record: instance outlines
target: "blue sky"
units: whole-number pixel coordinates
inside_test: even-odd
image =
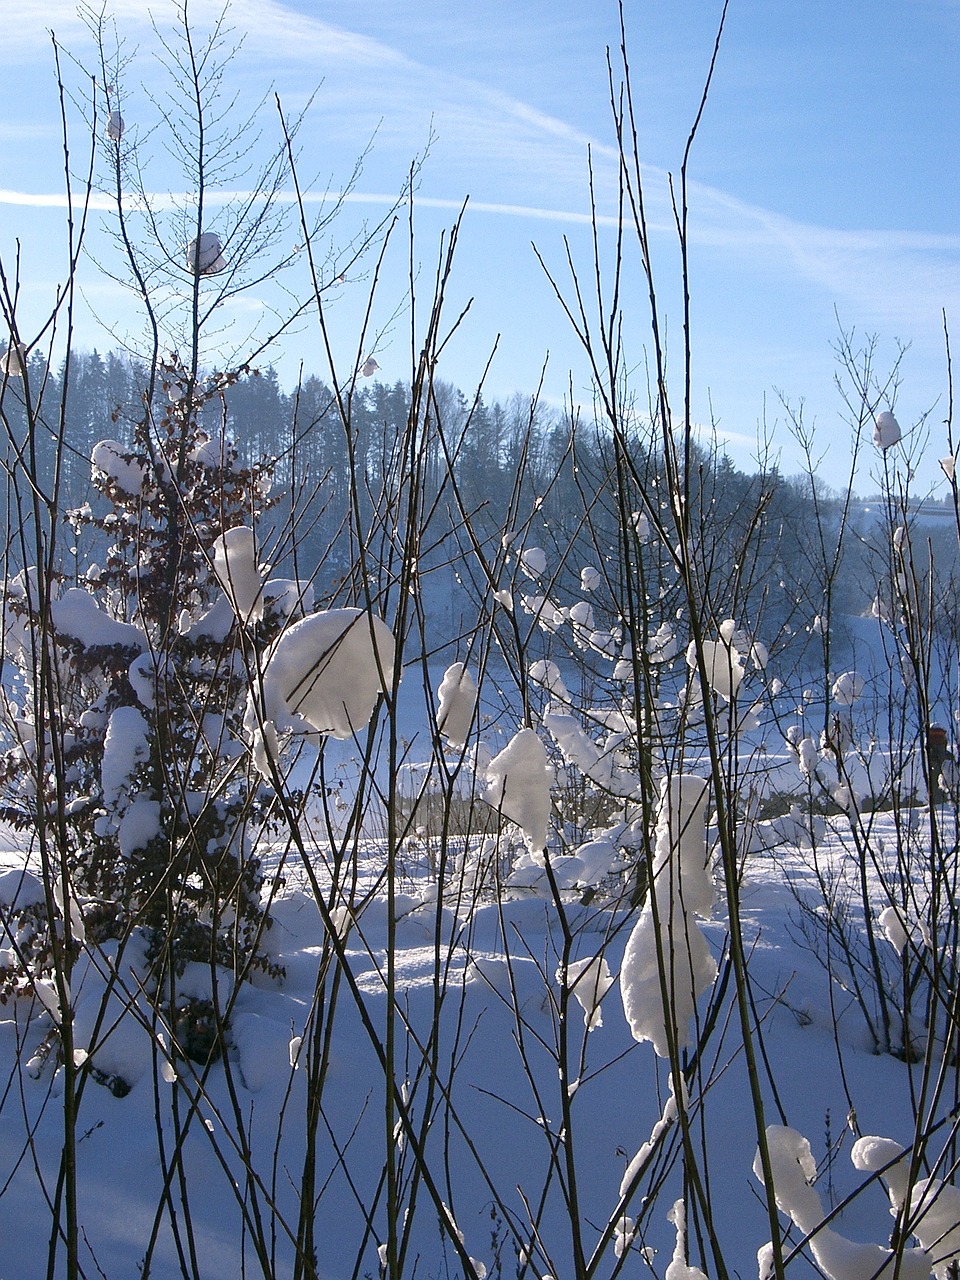
[[[828,482],[839,479],[850,437],[833,384],[838,326],[878,338],[879,369],[908,343],[895,410],[905,428],[926,419],[933,435],[917,464],[918,479],[937,483],[946,387],[941,310],[960,327],[960,221],[958,217],[957,140],[960,135],[960,2],[947,0],[732,0],[715,81],[690,168],[695,419],[715,422],[720,440],[740,466],[750,466],[762,419],[788,473],[799,467],[778,394],[782,392],[816,424]],[[425,291],[442,232],[465,197],[470,196],[451,293],[451,312],[473,297],[472,312],[444,357],[442,376],[469,390],[500,337],[486,384],[487,397],[532,391],[549,352],[544,394],[559,402],[570,386],[584,404],[591,398],[585,365],[530,244],[562,275],[565,234],[583,271],[590,269],[586,153],[592,146],[601,213],[612,214],[613,157],[604,50],[618,38],[615,6],[607,0],[470,0],[287,0],[236,0],[229,21],[246,42],[226,71],[225,88],[250,106],[274,89],[292,112],[320,86],[301,135],[301,176],[337,187],[372,137],[372,148],[335,238],[384,213],[413,159],[433,137],[419,176],[416,255]],[[93,63],[90,36],[67,0],[8,0],[0,48],[0,252],[9,273],[17,238],[21,243],[21,325],[30,334],[63,271],[62,208],[43,201],[62,192],[62,159],[49,29],[85,64]],[[721,5],[711,0],[627,0],[630,53],[658,271],[673,367],[680,367],[680,312],[665,174],[677,170],[710,56]],[[123,110],[129,129],[145,132],[153,110],[144,91],[162,88],[149,16],[166,32],[174,9],[164,0],[119,0],[110,9],[136,58],[126,74]],[[391,253],[374,311],[377,359],[389,380],[409,375],[409,325],[401,311],[408,250],[400,235]],[[88,263],[78,320],[80,344],[104,349],[138,323],[122,292]],[[331,313],[337,355],[349,363],[369,276],[357,269]],[[274,360],[289,385],[300,361],[322,372],[318,334],[309,324],[286,339]],[[644,384],[644,292],[635,278],[627,292],[629,357],[641,396]],[[179,190],[179,179],[154,143],[147,184],[155,191]],[[263,288],[230,309],[240,328],[276,300]],[[190,0],[191,19],[202,32],[219,9],[207,0]],[[110,248],[95,226],[90,249],[109,264]],[[76,121],[72,155],[79,168],[86,141]],[[269,101],[261,122],[265,141],[276,131]],[[78,90],[83,78],[68,63],[67,80]],[[611,251],[613,232],[602,229],[604,253]],[[872,487],[866,465],[858,487]]]

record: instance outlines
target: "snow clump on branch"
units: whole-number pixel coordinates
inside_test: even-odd
[[[728,699],[735,697],[744,676],[743,653],[751,648],[750,638],[737,628],[733,620],[727,619],[720,626],[720,639],[716,641],[703,640],[702,648],[706,680],[713,692]],[[695,673],[698,669],[697,641],[692,641],[688,647],[686,657],[688,667]]]
[[[263,576],[257,562],[254,532],[248,526],[230,528],[214,541],[211,549],[213,570],[240,621],[245,624],[254,624],[262,618],[264,610],[263,588]]]
[[[653,892],[656,910],[648,899],[627,943],[619,979],[626,1018],[636,1041],[651,1040],[659,1057],[669,1056],[671,1039],[681,1048],[689,1044],[689,1023],[695,1011],[697,998],[713,983],[718,968],[695,917],[709,915],[714,901],[714,886],[708,862],[705,828],[708,782],[693,775],[679,775],[662,781],[653,876]],[[665,1008],[660,969],[666,965],[665,986],[669,997]]]
[[[490,761],[486,773],[489,784],[483,795],[485,801],[522,828],[531,851],[542,852],[546,846],[550,804],[550,786],[554,776],[543,745],[535,731],[525,727],[518,732],[501,752]]]
[[[272,778],[270,763],[279,761],[279,734],[328,734],[338,739],[349,739],[364,728],[372,716],[378,698],[394,680],[395,640],[387,625],[375,616],[352,607],[315,613],[294,624],[280,637],[266,658],[262,681],[262,702],[258,690],[250,690],[244,721],[257,768],[266,779]]]
[[[438,690],[437,729],[453,746],[463,746],[466,741],[473,719],[477,698],[477,687],[472,676],[463,663],[457,662],[447,668]]]
[[[924,1248],[911,1248],[895,1251],[878,1244],[853,1242],[822,1223],[825,1216],[820,1196],[813,1186],[816,1176],[816,1165],[808,1140],[795,1130],[785,1126],[771,1125],[765,1131],[776,1206],[792,1219],[799,1231],[809,1237],[809,1246],[816,1262],[830,1280],[887,1280],[896,1276],[903,1280],[926,1280],[932,1268],[940,1280],[952,1255],[948,1255],[941,1266],[938,1260],[945,1251],[941,1241],[934,1257]],[[939,1240],[941,1223],[935,1213],[910,1225],[919,1239]],[[754,1163],[754,1174],[764,1184],[763,1165],[759,1151]],[[870,1159],[869,1149],[856,1145],[852,1154],[855,1164],[858,1156]],[[762,1277],[764,1263],[769,1260],[769,1245],[759,1253]],[[914,1200],[922,1186],[921,1182],[914,1193]]]

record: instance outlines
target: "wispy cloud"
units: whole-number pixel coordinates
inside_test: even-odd
[[[690,234],[693,243],[713,249],[718,256],[734,260],[749,254],[756,266],[783,276],[799,277],[835,296],[880,310],[901,305],[912,295],[926,308],[935,299],[938,314],[945,298],[960,294],[960,236],[872,229],[843,230],[802,223],[740,201],[710,187],[693,184]],[[467,214],[589,227],[595,219],[588,211],[502,201],[469,200]],[[326,191],[303,195],[306,205],[344,203],[388,208],[404,203],[395,193]],[[0,205],[40,209],[67,208],[68,198],[65,192],[31,192],[0,188]],[[158,211],[189,207],[195,198],[190,192],[148,192],[149,206]],[[206,191],[204,199],[209,208],[250,201],[254,193],[245,190]],[[415,207],[459,212],[464,200],[416,194]],[[89,207],[107,212],[116,206],[112,197],[96,192],[89,196]],[[618,218],[602,212],[595,217],[600,228],[616,228]],[[667,186],[664,173],[651,169],[647,176],[651,185]],[[293,203],[296,197],[289,190],[272,196],[278,202]],[[672,231],[668,218],[652,222],[653,230]],[[85,202],[81,193],[73,194],[75,207]],[[131,196],[130,208],[139,203]]]
[[[616,226],[617,155],[607,141],[486,84],[409,56],[383,41],[296,11],[277,0],[234,0],[228,19],[267,74],[289,76],[294,98],[313,77],[328,76],[318,108],[324,128],[371,130],[381,121],[379,143],[394,160],[419,149],[432,126],[437,136],[418,201],[422,207],[456,211],[469,190],[471,215],[574,227],[590,223],[585,186],[587,148],[592,150],[600,226]],[[744,277],[801,285],[872,323],[902,322],[907,332],[921,319],[960,304],[960,237],[873,228],[846,230],[790,219],[710,185],[691,185],[691,239],[708,254],[700,260],[745,271]],[[45,40],[44,25],[75,33],[79,22],[73,0],[46,0],[41,16],[34,0],[7,0],[6,31],[18,32],[17,39]],[[644,171],[652,230],[672,235],[670,195],[666,172],[651,166]],[[116,0],[110,6],[120,29],[134,37],[149,31],[151,11],[162,24],[165,10],[153,0]],[[0,203],[35,208],[64,207],[64,195],[7,190],[0,192]],[[353,190],[349,202],[389,207],[396,197],[383,193],[383,164],[378,162],[374,191]],[[219,15],[222,0],[191,0],[191,17],[200,27]],[[156,195],[168,208],[185,197]],[[109,202],[96,195],[93,207],[108,208]],[[216,197],[226,203],[238,193],[222,192]]]

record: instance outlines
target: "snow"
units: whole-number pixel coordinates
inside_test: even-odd
[[[140,650],[147,649],[147,638],[139,627],[113,618],[99,607],[94,597],[83,588],[70,588],[58,599],[51,603],[51,614],[56,631],[62,636],[70,637],[88,649],[93,648],[118,646]]]
[[[457,1058],[450,1103],[478,1148],[498,1192],[523,1221],[517,1188],[529,1197],[541,1183],[559,1115],[556,1061],[538,1045],[554,1037],[555,962],[543,969],[559,936],[559,916],[549,900],[528,898],[478,903],[443,925],[439,971],[428,889],[433,882],[425,866],[410,869],[410,892],[397,895],[396,1004],[414,1036],[434,1027],[437,974],[448,992],[440,1016],[478,1028]],[[599,1224],[618,1211],[609,1259],[622,1252],[633,1270],[656,1249],[655,1267],[714,1272],[690,1238],[678,1249],[676,1200],[684,1193],[680,1170],[668,1176],[661,1164],[677,1144],[679,1099],[635,1043],[611,987],[592,1031],[576,991],[583,986],[589,1008],[594,976],[623,974],[622,948],[634,918],[571,903],[564,908],[565,925],[577,942],[566,976],[574,984],[570,1032],[585,1037],[587,1068],[574,1074],[570,1099],[586,1215]],[[323,923],[312,894],[289,864],[269,943],[288,975],[282,984],[241,985],[231,1017],[228,1062],[214,1064],[204,1084],[202,1109],[183,1139],[193,1221],[204,1276],[224,1280],[241,1274],[242,1228],[230,1180],[241,1170],[229,1155],[229,1174],[219,1166],[210,1138],[227,1150],[232,1111],[223,1073],[231,1067],[244,1129],[261,1170],[269,1174],[283,1115],[280,1161],[288,1171],[302,1168],[308,1018],[325,950]],[[92,1033],[96,1006],[112,968],[78,972],[73,997],[82,1049],[99,1071],[133,1086],[122,1099],[90,1080],[80,1116],[81,1221],[106,1275],[136,1274],[160,1195],[155,1112],[165,1115],[174,1091],[195,1088],[194,1064],[169,1060],[169,1032],[116,1016],[131,999],[139,1007],[145,952],[130,945],[117,971],[123,980],[95,1037]],[[746,862],[742,904],[748,935],[758,938],[751,959],[758,994],[783,992],[782,999],[763,1000],[765,1044],[783,1104],[800,1131],[822,1132],[825,1108],[842,1117],[849,1104],[836,1065],[836,1034],[847,1048],[847,1084],[866,1131],[912,1139],[907,1064],[857,1046],[849,1007],[834,1031],[826,979],[817,957],[791,940],[788,921],[796,909],[783,866],[761,857]],[[324,1274],[351,1275],[365,1227],[350,1186],[370,1197],[383,1171],[382,1073],[351,1006],[339,1010],[322,1097],[327,1129],[318,1140],[329,1177],[316,1211]],[[770,1226],[748,1183],[757,1139],[745,1114],[746,1079],[737,1055],[698,1101],[714,1164],[711,1188],[714,1220],[730,1273],[750,1276]],[[387,900],[376,886],[377,846],[358,849],[356,866],[367,908],[354,910],[344,958],[376,1029],[386,1011]],[[863,1209],[818,1230],[811,1243],[833,1280],[869,1280],[868,1265],[892,1270],[883,1246],[893,1222],[880,1185],[862,1194]],[[490,1270],[489,1189],[455,1140],[450,1147],[453,1217],[470,1253]],[[0,1206],[0,1221],[41,1222],[46,1212],[30,1162],[20,1162]],[[1,1231],[0,1274],[42,1280],[46,1260],[26,1232]],[[36,1010],[25,1032],[23,1013],[0,1007],[0,1053],[12,1054],[19,1034],[31,1055],[50,1020]],[[894,1139],[870,1139],[835,1160],[863,1178],[904,1152]],[[56,1107],[49,1103],[34,1137],[38,1163],[55,1181],[63,1140]],[[559,1275],[568,1274],[562,1206],[549,1196],[539,1228]],[[423,1271],[438,1275],[443,1264],[433,1209],[426,1206],[414,1236]],[[8,1178],[23,1148],[8,1110],[0,1122],[0,1167]],[[25,1081],[26,1106],[37,1108],[56,1077],[39,1057]],[[530,1088],[513,1039],[520,1025],[544,1109],[528,1119]],[[180,1274],[169,1229],[163,1225],[156,1274]],[[180,989],[202,996],[212,991],[209,965],[187,970]],[[905,1280],[917,1280],[931,1269],[915,1251],[906,1256]],[[668,1178],[650,1213],[643,1205],[653,1177]],[[424,1094],[415,1087],[407,1094],[415,1126]],[[719,946],[726,921],[699,924]],[[285,1181],[277,1193],[286,1213],[296,1188]],[[364,1270],[376,1270],[378,1236],[364,1256]],[[890,815],[878,819],[876,838],[892,838]],[[225,973],[218,971],[222,1003],[235,995]],[[823,1221],[822,1200],[805,1218],[815,1228]],[[289,1274],[293,1262],[281,1244],[279,1259]],[[549,1271],[533,1245],[538,1276]],[[48,983],[43,995],[58,1012],[55,994]],[[346,1153],[339,1169],[333,1143]]]
[[[832,697],[837,704],[844,707],[849,707],[855,704],[863,695],[866,685],[864,678],[855,671],[842,673],[834,682],[832,688]]]
[[[380,694],[392,685],[395,641],[385,623],[374,615],[352,608],[323,611],[308,616],[285,630],[266,658],[260,690],[251,690],[244,723],[253,745],[258,768],[266,779],[272,778],[270,759],[277,760],[278,734],[315,732],[339,739],[351,739],[368,724]]]
[[[226,970],[189,964],[177,987],[230,1009],[225,1056],[204,1074],[176,1051],[175,1036],[149,1000],[145,943],[133,936],[125,954],[87,942],[70,986],[80,1073],[88,1072],[80,1115],[80,1216],[105,1275],[136,1275],[163,1190],[157,1134],[173,1150],[172,1099],[188,1118],[182,1147],[201,1274],[219,1280],[250,1272],[252,1255],[234,1187],[247,1185],[233,1142],[246,1144],[285,1221],[296,1221],[316,1023],[339,991],[327,1041],[317,1149],[323,1189],[315,1210],[322,1275],[376,1274],[384,1227],[378,1207],[367,1244],[364,1205],[375,1204],[387,1146],[406,1162],[419,1132],[446,1173],[452,1228],[491,1275],[514,1269],[514,1243],[532,1275],[572,1273],[568,1224],[557,1170],[568,1144],[577,1161],[587,1250],[611,1226],[603,1268],[692,1280],[716,1273],[699,1249],[679,1135],[688,1116],[696,1154],[708,1173],[715,1232],[730,1275],[771,1267],[770,1227],[750,1173],[756,1141],[736,1018],[727,991],[708,1050],[676,1092],[660,1050],[694,1041],[723,984],[709,985],[730,921],[709,866],[716,845],[707,790],[693,755],[662,792],[656,828],[637,820],[637,778],[616,755],[624,733],[638,734],[630,704],[559,702],[560,666],[529,665],[533,708],[549,697],[540,733],[524,728],[495,756],[496,731],[475,706],[471,752],[485,796],[509,821],[472,844],[413,835],[390,852],[371,827],[336,844],[315,809],[305,809],[300,831],[323,898],[319,906],[304,868],[269,839],[259,851],[277,896],[266,946],[286,976],[237,984]],[[763,1046],[787,1120],[797,1134],[823,1135],[825,1111],[833,1115],[834,1143],[851,1106],[865,1132],[894,1135],[837,1146],[834,1202],[884,1168],[840,1217],[824,1225],[826,1192],[813,1204],[775,1170],[778,1199],[817,1230],[807,1246],[832,1280],[892,1278],[889,1204],[902,1203],[915,1127],[909,1103],[921,1066],[877,1053],[850,990],[823,969],[824,933],[800,934],[824,919],[818,887],[827,882],[838,914],[859,867],[846,816],[810,813],[808,784],[830,772],[819,758],[809,779],[798,768],[800,742],[819,754],[794,694],[792,748],[765,719],[766,751],[755,756],[757,787],[778,800],[793,794],[793,810],[769,820],[737,815],[742,881],[739,901]],[[42,978],[0,1008],[0,1065],[28,1063],[0,1118],[0,1274],[42,1280],[46,1260],[27,1232],[3,1230],[4,1222],[48,1222],[37,1171],[54,1186],[61,1155],[63,1070],[42,1051],[61,1012],[54,983]],[[142,698],[158,684],[154,661],[145,651],[130,667],[138,705],[88,711],[109,732],[105,776],[111,827],[128,858],[159,831],[159,804],[136,789],[155,711]],[[907,1251],[904,1280],[945,1276],[958,1247],[954,1190],[936,1148],[905,1211],[929,1252]],[[418,734],[436,753],[435,721],[449,733],[466,665],[439,663],[420,695],[417,724],[399,726],[404,775],[376,781],[407,792],[435,777],[409,753]],[[318,734],[288,682],[316,663],[316,645],[309,626],[276,669],[277,647],[264,658],[264,698],[273,697],[275,746],[286,733]],[[411,1255],[425,1276],[461,1270],[437,1236],[437,1206],[422,1200],[411,1217]],[[365,1025],[380,1039],[390,1016],[397,1035],[395,1083],[411,1125],[384,1131],[384,1072]],[[876,933],[891,975],[900,971],[889,937],[898,922],[912,958],[924,947],[922,921],[878,895]],[[870,852],[877,859],[917,836],[918,811],[870,815]],[[654,894],[641,908],[628,902],[634,872],[654,838]],[[180,1274],[169,1219],[163,1218],[153,1270],[157,1276]],[[369,640],[341,679],[349,689],[373,667],[369,616],[349,619]],[[20,882],[16,836],[0,884],[0,923]],[[566,799],[586,782],[610,808],[586,819]],[[271,596],[282,615],[298,619],[303,589],[290,581]],[[859,764],[875,781],[890,776],[889,756],[884,747]],[[24,1142],[19,1107],[35,1121],[35,1161],[19,1161]],[[294,1251],[279,1231],[276,1274],[292,1274]],[[21,902],[43,902],[42,881],[34,873],[22,881]],[[564,754],[563,785],[552,792],[548,752]],[[656,964],[662,955],[672,995],[665,1012]],[[535,1240],[523,1214],[543,1191]],[[0,971],[12,958],[14,926],[0,941]],[[68,911],[86,913],[89,934],[97,903],[69,901]],[[561,1035],[559,983],[570,996]],[[417,1084],[423,1045],[435,1056]],[[717,642],[749,652],[733,631]],[[485,1164],[482,1177],[458,1127]],[[809,1229],[797,1222],[786,1251]],[[503,1224],[491,1229],[493,1195]],[[438,1085],[429,1114],[426,1080]],[[476,784],[464,768],[462,797]]]
[[[158,802],[143,796],[138,796],[127,807],[120,821],[118,831],[118,846],[123,857],[130,858],[139,850],[144,848],[159,835],[161,816],[160,806]]]
[[[553,775],[543,745],[534,730],[525,727],[515,735],[504,749],[490,761],[485,774],[490,785],[482,795],[487,803],[521,827],[532,852],[545,850],[550,809],[550,787]]]
[[[230,528],[214,541],[211,547],[213,569],[240,622],[246,625],[253,625],[262,618],[264,609],[262,572],[257,560],[254,530],[245,526]]]
[[[736,695],[744,676],[743,659],[736,646],[722,637],[719,641],[704,640],[702,645],[704,665],[708,684],[714,692],[725,698],[730,699]],[[691,642],[687,650],[686,659],[688,667],[696,673],[698,667],[698,658],[696,642]]]
[[[577,768],[600,787],[617,795],[632,796],[639,788],[639,780],[636,775],[618,766],[615,758],[616,734],[612,746],[600,746],[587,734],[574,715],[551,710],[544,714],[543,723],[559,747],[565,762]]]
[[[204,232],[198,237],[190,241],[185,250],[185,259],[188,270],[192,273],[202,275],[212,275],[223,271],[227,265],[222,250],[222,244],[218,234],[210,232]]]
[[[570,702],[570,695],[566,688],[558,664],[549,660],[539,660],[531,664],[528,673],[531,679],[558,700],[562,702]]]
[[[521,568],[531,577],[537,577],[546,573],[547,561],[546,553],[542,548],[535,546],[524,549],[520,557]]]
[[[668,1215],[668,1220],[676,1226],[676,1242],[673,1256],[665,1272],[665,1280],[707,1280],[705,1273],[698,1267],[688,1265],[686,1258],[687,1249],[686,1234],[686,1208],[683,1199],[677,1199]]]
[[[10,343],[0,358],[0,378],[7,377],[23,378],[26,370],[27,349],[25,343]]]
[[[459,662],[450,665],[446,670],[438,690],[437,729],[453,746],[464,746],[473,721],[477,698],[477,688],[474,679],[463,663]]]
[[[113,440],[99,441],[91,450],[91,463],[94,479],[99,475],[103,476],[125,494],[134,497],[141,495],[149,482],[145,459],[135,451]]]
[[[575,997],[583,1010],[585,1026],[588,1032],[598,1029],[603,1026],[602,1001],[614,982],[606,958],[602,955],[571,962],[567,965],[565,975],[561,968],[556,975],[559,984],[564,982]]]
[[[888,410],[884,410],[877,414],[874,422],[873,441],[878,448],[885,451],[900,441],[902,433],[898,422],[893,413]]]
[[[901,1277],[905,1280],[926,1280],[931,1271],[931,1259],[924,1248],[908,1248],[900,1254],[878,1244],[853,1242],[823,1223],[825,1212],[819,1195],[813,1186],[817,1170],[808,1140],[795,1130],[786,1126],[770,1125],[765,1132],[777,1207],[792,1219],[801,1232],[810,1237],[811,1252],[829,1280],[871,1280],[889,1277]],[[753,1168],[757,1178],[764,1183],[759,1151]]]
[[[682,1047],[690,1043],[689,1023],[693,1017],[698,997],[710,986],[716,975],[716,963],[695,916],[709,914],[715,895],[707,861],[705,822],[707,784],[702,778],[678,775],[662,784],[654,866],[654,903],[645,905],[627,943],[619,979],[625,1016],[636,1041],[652,1041],[657,1055],[668,1057],[672,1040]],[[661,984],[661,972],[666,972],[667,1004]]]
[[[0,906],[9,913],[12,909],[22,910],[27,907],[45,903],[45,895],[42,880],[38,877],[25,869],[10,869],[0,873]]]
[[[149,726],[141,712],[133,706],[120,706],[111,713],[104,742],[101,770],[102,803],[109,817],[118,807],[125,807],[124,800],[133,783],[133,774],[138,765],[145,763],[149,758],[150,749]]]

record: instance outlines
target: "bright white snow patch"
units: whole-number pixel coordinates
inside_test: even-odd
[[[116,620],[99,608],[93,596],[82,588],[71,588],[59,599],[51,604],[51,613],[57,633],[79,640],[85,648],[104,646],[120,646],[142,650],[147,649],[147,640],[142,630],[136,626]]]
[[[606,958],[599,955],[594,957],[571,962],[566,967],[566,984],[583,1009],[585,1026],[588,1032],[603,1026],[601,1002],[614,981],[610,973]],[[563,969],[557,971],[557,981],[562,984],[564,980]]]
[[[211,548],[213,570],[241,622],[251,624],[258,622],[263,616],[264,604],[262,592],[263,576],[257,562],[254,532],[248,526],[230,528],[214,541]]]
[[[900,957],[909,940],[909,936],[905,928],[898,910],[892,904],[879,913],[878,921],[887,939]]]
[[[591,566],[585,566],[581,568],[580,577],[580,582],[581,590],[585,592],[594,592],[601,584],[602,579],[600,572],[595,568]]]
[[[129,804],[120,821],[118,833],[118,845],[122,857],[129,858],[137,851],[146,847],[160,833],[160,802],[139,795]]]
[[[466,741],[473,719],[477,698],[477,687],[472,676],[463,663],[457,661],[446,669],[438,691],[437,729],[453,746],[462,746]]]
[[[676,1226],[676,1242],[672,1259],[665,1272],[665,1280],[707,1280],[705,1273],[698,1267],[689,1265],[686,1260],[686,1223],[685,1202],[681,1199],[677,1199],[668,1215],[668,1220]]]
[[[253,744],[256,765],[265,777],[270,778],[269,756],[277,761],[278,733],[321,733],[348,740],[370,721],[379,695],[388,688],[393,678],[395,639],[384,621],[355,607],[319,612],[301,620],[283,633],[267,657],[262,682],[263,702],[251,691],[244,723]]]
[[[104,741],[101,769],[102,802],[108,813],[116,809],[129,789],[135,768],[149,759],[149,726],[140,711],[130,705],[116,708],[111,714]]]
[[[564,683],[559,667],[551,660],[539,660],[530,665],[528,674],[533,681],[559,700],[565,702],[570,702],[570,695]]]
[[[834,702],[841,706],[850,707],[863,695],[865,687],[865,681],[856,671],[842,673],[834,682],[832,688],[832,695]]]
[[[520,557],[521,566],[529,576],[534,577],[542,575],[546,570],[547,560],[545,551],[539,547],[531,547],[524,550]]]
[[[722,638],[717,641],[703,641],[704,665],[708,684],[715,693],[729,699],[735,696],[743,679],[744,672],[742,655],[734,644]],[[688,667],[695,672],[698,668],[698,662],[696,642],[691,642],[687,649],[686,658]]]
[[[689,1026],[699,995],[710,986],[716,975],[716,963],[694,916],[708,916],[714,901],[714,886],[707,862],[705,819],[708,784],[704,779],[689,775],[679,775],[662,781],[655,856],[653,893],[657,913],[648,899],[627,943],[620,976],[621,995],[628,1024],[636,1041],[652,1040],[657,1055],[668,1056],[671,1037],[682,1047],[689,1043]],[[664,972],[667,997],[665,1009],[660,974]]]
[[[94,478],[100,473],[115,484],[118,489],[131,496],[139,496],[147,485],[147,477],[143,459],[139,458],[135,451],[113,440],[103,440],[95,445],[91,453],[91,462]]]
[[[190,241],[185,251],[186,265],[191,272],[201,275],[211,275],[221,272],[227,265],[222,250],[222,245],[218,234],[206,232]]]
[[[879,449],[885,450],[898,443],[901,438],[901,428],[892,412],[886,410],[879,413],[875,419],[873,435],[873,442]]]
[[[540,851],[545,850],[550,809],[550,786],[554,776],[543,746],[534,730],[527,728],[520,730],[507,745],[488,765],[486,775],[490,784],[482,796],[488,803],[522,828],[531,850]]]
[[[772,1125],[765,1130],[777,1207],[790,1217],[802,1233],[810,1236],[809,1246],[819,1266],[831,1280],[886,1280],[895,1276],[903,1280],[927,1280],[934,1259],[924,1249],[906,1249],[900,1254],[880,1245],[856,1243],[842,1236],[829,1227],[820,1225],[825,1217],[819,1195],[812,1185],[816,1177],[816,1165],[808,1140],[795,1130],[784,1126]],[[754,1174],[763,1183],[761,1158],[758,1151],[754,1164]]]
[[[21,343],[11,343],[6,350],[0,357],[0,379],[4,376],[22,378],[25,372],[27,351],[26,344]]]

